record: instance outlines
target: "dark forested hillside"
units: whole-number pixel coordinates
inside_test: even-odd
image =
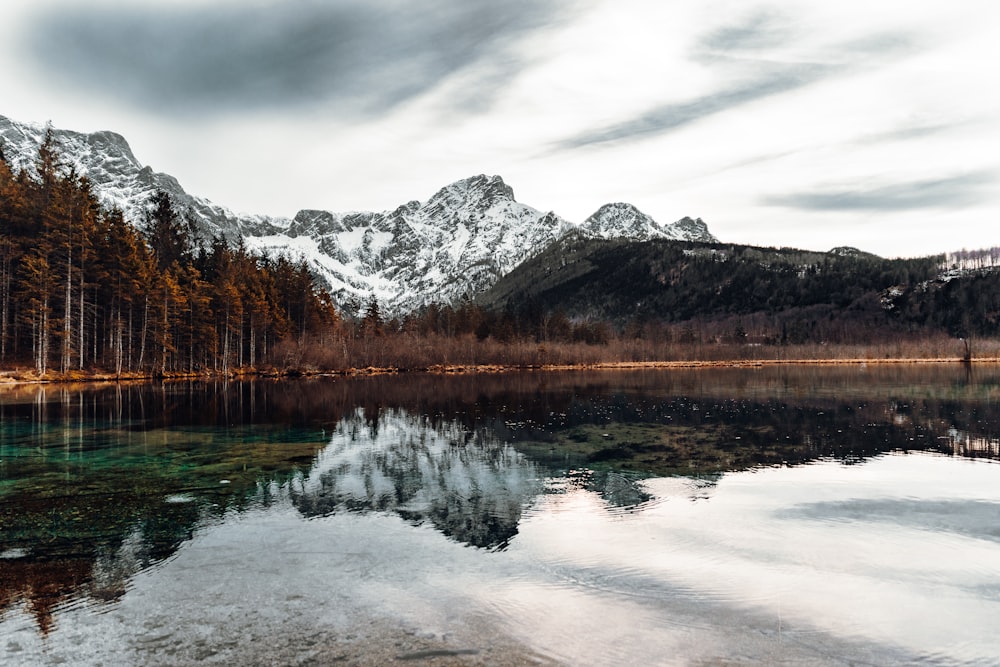
[[[933,280],[906,285],[886,295],[886,307],[896,314],[898,318],[929,328],[938,327],[957,337],[966,338],[977,336],[997,336],[1000,332],[1000,272],[994,267],[984,267],[977,269],[951,270]]]
[[[34,169],[16,173],[0,158],[0,361],[5,365],[31,364],[39,374],[99,368],[116,372],[165,373],[232,369],[266,363],[282,341],[324,337],[338,321],[326,294],[316,289],[307,267],[281,259],[271,260],[218,240],[196,239],[166,193],[156,192],[141,226],[144,235],[118,211],[100,208],[89,182],[61,163],[50,133],[41,147]]]
[[[896,285],[915,284],[935,277],[941,258],[890,260],[847,249],[826,253],[724,244],[707,244],[657,240],[644,242],[605,241],[575,237],[554,244],[543,253],[519,267],[479,300],[486,307],[500,307],[509,301],[537,301],[547,307],[562,307],[568,314],[619,320],[641,317],[678,321],[699,317],[779,311],[822,304],[845,308],[868,295]]]
[[[890,260],[842,247],[826,253],[722,244],[691,243],[655,240],[646,242],[604,241],[570,235],[512,272],[479,298],[477,303],[493,311],[530,306],[544,312],[560,311],[571,319],[609,320],[619,328],[635,322],[671,323],[741,318],[768,323],[772,340],[799,342],[827,340],[838,342],[857,341],[876,332],[925,330],[996,336],[1000,310],[1000,275],[987,268],[976,271],[955,271],[941,279],[943,256]]]

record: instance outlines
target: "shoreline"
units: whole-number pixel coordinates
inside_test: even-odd
[[[694,360],[616,361],[567,364],[441,364],[415,368],[377,367],[320,370],[293,369],[285,371],[267,370],[239,370],[226,373],[128,373],[118,374],[99,371],[87,372],[75,371],[65,374],[55,373],[38,378],[33,371],[15,370],[0,370],[0,387],[49,384],[57,385],[102,383],[115,384],[150,382],[268,379],[293,379],[327,377],[350,377],[404,374],[457,375],[492,374],[514,372],[544,372],[598,370],[658,370],[712,368],[756,368],[768,366],[840,366],[946,364],[1000,364],[1000,357],[987,357],[968,359],[957,357],[906,357],[874,358],[837,358]]]

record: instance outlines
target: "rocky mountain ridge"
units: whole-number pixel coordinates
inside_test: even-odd
[[[700,218],[694,219],[686,217],[667,225],[662,225],[649,216],[630,204],[618,202],[606,204],[584,221],[580,227],[588,236],[607,239],[618,238],[643,241],[659,238],[687,241],[716,242],[717,240],[709,231],[706,224]]]
[[[103,205],[121,208],[128,219],[142,226],[150,197],[156,190],[165,190],[178,208],[188,214],[205,237],[222,236],[232,241],[240,240],[252,249],[306,260],[315,274],[324,281],[337,303],[348,308],[361,306],[374,296],[387,312],[402,313],[433,302],[451,302],[483,292],[524,261],[573,230],[591,238],[644,240],[659,239],[716,242],[703,221],[686,217],[672,224],[661,224],[629,204],[617,203],[603,206],[581,225],[574,225],[550,211],[544,212],[516,201],[512,188],[499,176],[477,175],[445,186],[425,202],[411,201],[390,211],[343,213],[302,209],[292,219],[241,214],[185,191],[176,178],[140,164],[124,137],[114,132],[81,133],[53,128],[53,135],[65,164],[90,179]],[[14,170],[32,170],[46,127],[19,123],[0,116],[0,148]]]
[[[178,208],[190,213],[206,235],[218,234],[234,240],[241,234],[283,222],[279,219],[256,215],[241,215],[206,199],[188,194],[173,176],[157,172],[139,162],[123,135],[108,130],[89,134],[53,128],[53,135],[64,165],[89,178],[103,206],[120,208],[128,220],[142,226],[151,195],[159,189],[167,192]],[[6,160],[15,171],[27,170],[33,174],[38,149],[45,137],[46,126],[17,122],[0,115],[0,147]]]

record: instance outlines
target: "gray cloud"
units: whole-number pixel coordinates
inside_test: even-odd
[[[823,210],[856,211],[898,211],[927,208],[952,207],[974,204],[984,200],[992,189],[996,176],[995,171],[981,171],[948,178],[916,181],[866,188],[824,188],[820,190],[783,195],[773,195],[761,199],[764,204],[812,211]]]
[[[889,131],[862,135],[858,138],[852,141],[848,145],[869,147],[874,144],[917,140],[963,127],[970,123],[964,122],[959,123],[909,126]],[[716,174],[728,171],[766,163],[803,153],[813,149],[800,148],[757,155],[721,166],[712,173]]]
[[[495,82],[522,66],[512,48],[520,38],[558,18],[555,0],[504,0],[425,0],[418,3],[401,0],[298,0],[291,2],[177,8],[131,4],[82,8],[65,6],[38,15],[24,38],[30,51],[44,69],[64,80],[160,113],[202,114],[228,110],[282,108],[328,102],[341,110],[367,115],[384,111],[433,88],[445,78],[468,67],[479,67]]]
[[[817,64],[778,65],[769,73],[749,82],[686,102],[662,105],[622,122],[582,133],[558,143],[558,148],[571,149],[596,144],[628,140],[633,140],[674,130],[707,117],[730,110],[760,99],[797,89],[831,76],[842,68],[835,66]]]
[[[878,65],[888,59],[913,49],[910,35],[891,33],[875,33],[828,49],[818,48],[812,62],[785,62],[765,57],[767,49],[790,41],[784,17],[774,12],[760,10],[743,18],[709,32],[696,41],[691,58],[707,65],[721,67],[725,72],[738,74],[735,85],[686,102],[662,104],[618,123],[585,131],[556,144],[556,149],[573,149],[598,144],[636,140],[673,131],[704,118],[725,112],[765,98],[796,90],[830,78]]]
[[[778,46],[787,39],[787,33],[780,15],[773,11],[759,9],[740,20],[723,26],[705,34],[699,41],[699,49],[709,52],[727,52],[756,50]]]
[[[966,122],[947,123],[909,126],[890,131],[866,135],[858,139],[854,144],[866,146],[876,143],[888,143],[921,139],[968,125],[967,121]]]

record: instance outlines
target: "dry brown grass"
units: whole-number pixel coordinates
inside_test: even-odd
[[[48,372],[41,378],[33,369],[11,368],[0,372],[0,385],[47,382],[114,382],[156,379],[179,380],[198,378],[332,374],[371,375],[404,372],[447,373],[495,373],[518,369],[540,369],[544,370],[719,367],[806,364],[827,364],[963,362],[964,342],[944,336],[929,336],[863,344],[761,345],[729,343],[684,343],[654,342],[642,339],[615,339],[603,345],[580,343],[540,343],[529,341],[501,342],[491,338],[480,340],[471,335],[456,337],[399,334],[365,339],[339,339],[332,342],[304,341],[286,342],[275,348],[270,365],[232,369],[226,372],[167,373],[163,374],[135,372],[118,375],[97,369],[63,374]],[[1000,363],[1000,340],[980,339],[973,342],[973,363]]]

